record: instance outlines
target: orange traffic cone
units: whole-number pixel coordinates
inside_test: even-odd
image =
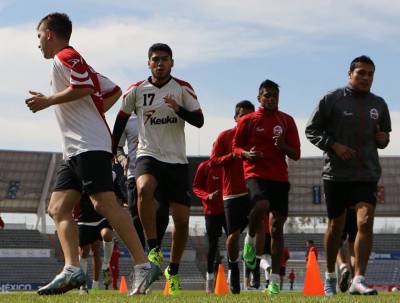
[[[167,279],[165,285],[163,292],[164,297],[165,296],[169,295],[169,283]]]
[[[224,271],[224,268],[222,264],[219,264],[218,269],[217,277],[216,280],[214,293],[218,295],[223,294],[227,294],[229,293],[229,289],[227,283]]]
[[[303,295],[324,295],[324,288],[322,280],[320,274],[319,266],[314,252],[310,252],[309,256],[308,257],[308,261],[306,266],[306,270]]]
[[[122,276],[120,281],[120,285],[119,292],[122,293],[128,293],[128,289],[126,280],[125,276]]]

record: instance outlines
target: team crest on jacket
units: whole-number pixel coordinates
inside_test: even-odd
[[[283,130],[281,126],[280,125],[276,125],[275,127],[274,125],[273,132],[274,136],[281,136],[283,134]]]
[[[376,120],[379,118],[379,113],[377,109],[376,108],[372,108],[370,111],[370,115],[371,119]]]

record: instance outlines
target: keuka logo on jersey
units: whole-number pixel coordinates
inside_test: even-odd
[[[176,124],[178,121],[177,117],[173,117],[169,116],[163,118],[153,117],[155,110],[150,110],[144,113],[145,118],[146,116],[144,123],[145,124],[149,121],[150,121],[150,125],[159,125],[172,124]]]
[[[178,120],[176,117],[172,117],[168,116],[164,118],[151,117],[150,120],[150,125],[156,125],[175,124],[179,121]]]

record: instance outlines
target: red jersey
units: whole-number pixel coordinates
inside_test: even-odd
[[[203,210],[205,215],[216,215],[224,213],[224,206],[222,198],[222,170],[220,166],[211,165],[210,159],[200,163],[197,169],[194,179],[192,188],[196,196],[201,199],[203,206]],[[211,200],[207,199],[209,195],[218,190],[219,190],[217,197]]]
[[[241,158],[236,156],[233,152],[232,145],[234,135],[236,131],[236,127],[222,132],[219,135],[213,146],[211,157],[211,161],[213,165],[221,166],[223,170],[223,198],[224,200],[243,196],[247,194],[247,189],[245,185],[243,167],[243,162]]]
[[[238,124],[236,133],[233,142],[234,151],[237,155],[241,155],[243,151],[248,151],[254,146],[255,150],[263,153],[263,157],[254,162],[244,160],[244,170],[245,180],[254,177],[274,181],[288,182],[288,173],[285,153],[278,148],[275,144],[274,136],[281,135],[284,137],[284,141],[296,151],[295,160],[300,159],[300,141],[296,125],[293,118],[287,114],[279,111],[270,112],[261,107],[255,112],[247,115],[242,118]]]
[[[288,274],[288,278],[290,282],[293,282],[295,280],[295,276],[296,277],[294,272],[292,271]]]
[[[287,263],[290,258],[290,256],[289,251],[287,247],[284,247],[283,250],[281,258],[280,266],[282,267],[286,267]]]

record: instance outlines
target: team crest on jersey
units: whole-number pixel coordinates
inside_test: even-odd
[[[274,125],[273,132],[274,136],[281,136],[283,134],[283,130],[281,126],[280,125],[276,125],[275,127]]]
[[[377,120],[379,117],[379,113],[377,109],[373,108],[370,110],[370,115],[371,119]]]
[[[71,59],[67,61],[71,64],[72,68],[73,67],[77,64],[81,62],[81,58],[77,59]]]

